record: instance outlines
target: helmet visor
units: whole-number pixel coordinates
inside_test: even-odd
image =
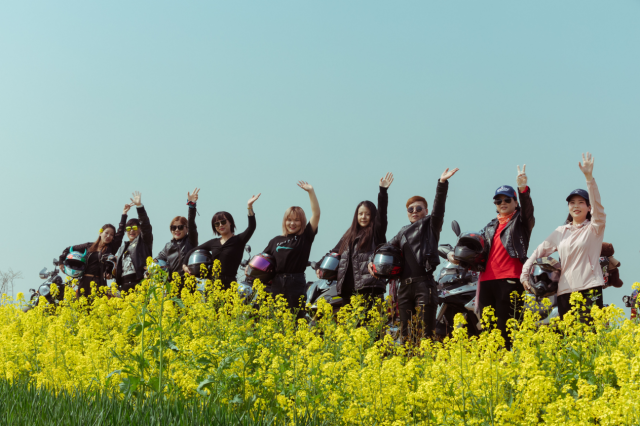
[[[73,259],[70,259],[66,260],[65,265],[74,270],[83,271],[85,268],[85,263],[81,261]]]
[[[338,269],[339,265],[339,259],[336,258],[331,256],[326,256],[323,260],[320,265],[320,269],[322,269],[334,271]]]
[[[254,256],[249,263],[249,267],[250,266],[255,269],[265,272],[272,266],[271,262],[265,258],[261,256]]]
[[[199,253],[194,253],[190,256],[189,260],[189,264],[211,263],[211,258],[208,254],[197,252]]]
[[[391,265],[395,264],[394,257],[390,255],[380,254],[376,254],[374,257],[373,263],[378,264],[386,264]]]

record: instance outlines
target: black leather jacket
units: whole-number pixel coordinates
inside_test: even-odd
[[[520,209],[516,211],[513,217],[507,225],[501,232],[500,239],[510,257],[519,259],[522,263],[526,263],[529,243],[532,230],[535,224],[534,209],[530,194],[530,189],[527,187],[526,193],[521,193],[518,189],[518,193],[520,204]],[[485,251],[487,259],[488,258],[496,231],[499,225],[499,219],[495,218],[485,226],[481,232],[485,239]]]
[[[168,268],[167,270],[170,277],[175,272],[182,273],[182,265],[188,263],[188,253],[198,246],[198,235],[197,226],[195,222],[196,211],[196,207],[189,207],[188,216],[188,234],[180,240],[173,239],[169,241],[158,255],[157,259],[166,261]]]
[[[147,258],[152,256],[152,250],[153,240],[152,227],[144,206],[137,208],[137,213],[140,224],[140,234],[132,241],[126,241],[124,246],[119,249],[117,256],[116,277],[115,277],[117,285],[123,285],[122,278],[123,266],[122,257],[125,252],[129,252],[135,271],[137,280],[142,280],[145,272]]]
[[[378,289],[384,292],[386,288],[386,281],[377,279],[369,274],[368,269],[369,260],[377,245],[386,242],[387,216],[388,196],[386,188],[380,187],[377,209],[375,213],[375,218],[372,243],[371,248],[363,250],[359,248],[359,241],[357,238],[353,246],[347,248],[341,253],[337,283],[337,293],[341,294],[347,271],[349,270],[349,264],[351,263],[353,269],[354,279],[354,290],[359,291],[367,288]],[[342,242],[342,238],[337,246],[331,251],[338,254]]]
[[[445,205],[448,188],[448,181],[442,183],[438,180],[435,198],[433,205],[432,213],[419,220],[412,224],[404,226],[396,236],[389,241],[388,243],[403,249],[405,244],[409,244],[411,251],[414,255],[419,265],[425,268],[426,273],[431,275],[440,262],[437,250],[445,212]]]

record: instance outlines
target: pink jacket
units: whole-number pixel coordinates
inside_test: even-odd
[[[521,281],[529,280],[529,273],[532,263],[538,258],[548,256],[558,251],[562,268],[557,294],[560,295],[588,289],[604,285],[603,274],[599,262],[606,222],[606,217],[596,182],[593,178],[587,185],[591,206],[592,218],[579,225],[568,224],[559,227],[541,244],[535,250],[524,265],[521,276]]]

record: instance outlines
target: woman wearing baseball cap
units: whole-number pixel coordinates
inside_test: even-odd
[[[537,258],[546,257],[557,251],[562,265],[562,270],[557,292],[559,313],[562,318],[571,308],[569,301],[572,292],[580,292],[584,294],[588,306],[595,304],[601,308],[603,307],[602,291],[604,284],[603,274],[599,262],[606,222],[606,217],[596,182],[592,175],[594,160],[593,156],[587,152],[579,166],[586,179],[587,185],[587,190],[577,189],[571,192],[567,198],[569,214],[565,224],[559,227],[534,251],[525,264],[522,271],[521,280],[528,291],[529,289],[529,273],[531,265]]]

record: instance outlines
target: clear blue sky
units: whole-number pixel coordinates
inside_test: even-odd
[[[515,185],[516,165],[526,163],[537,220],[531,242],[533,248],[567,217],[566,194],[585,183],[577,165],[582,151],[594,152],[596,177],[608,217],[605,239],[615,246],[626,288],[605,291],[605,303],[618,303],[640,277],[638,173],[640,128],[640,1],[412,1],[125,2],[43,1],[6,2],[0,6],[0,139],[2,150],[0,270],[21,270],[25,278],[16,282],[18,292],[38,285],[37,272],[66,246],[94,240],[104,222],[116,223],[133,190],[141,191],[154,228],[156,254],[170,238],[169,222],[175,215],[186,215],[186,192],[201,186],[198,223],[202,242],[212,237],[210,219],[215,210],[230,210],[243,231],[248,197],[258,192],[263,194],[255,206],[258,228],[250,243],[256,252],[280,231],[283,212],[289,205],[301,205],[309,212],[308,196],[294,184],[300,178],[314,184],[323,212],[311,257],[318,258],[333,246],[350,223],[357,202],[376,199],[378,179],[391,170],[396,176],[390,191],[389,238],[406,222],[404,200],[417,193],[432,201],[437,179],[446,166],[461,168],[451,182],[441,243],[454,241],[448,222],[456,218],[468,231],[482,228],[495,214],[492,198],[495,188],[503,184]]]

